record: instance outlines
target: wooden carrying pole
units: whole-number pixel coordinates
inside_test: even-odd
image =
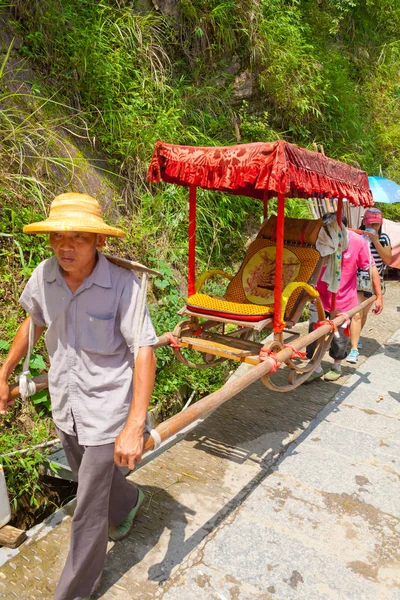
[[[275,367],[275,359],[268,358],[241,376],[209,395],[162,423],[156,428],[163,442],[165,441],[198,419],[205,417],[225,402],[268,373]],[[327,335],[331,332],[331,327],[328,323],[319,327],[315,330],[293,342],[292,348],[285,348],[277,353],[276,357],[282,364],[292,357],[293,348],[300,350],[320,338]],[[350,317],[375,301],[377,296],[373,296],[346,313]],[[154,445],[153,437],[149,437],[144,448],[144,453],[153,449]],[[340,315],[333,320],[337,328],[346,321],[346,316]],[[19,394],[18,386],[14,385],[10,390],[10,399],[16,398]],[[41,375],[41,388],[46,387],[47,375]],[[39,377],[33,379],[38,382]]]
[[[36,385],[36,393],[48,387],[48,374],[42,374],[33,378],[32,378]],[[9,396],[9,401],[14,400],[20,395],[19,390],[19,384],[15,384],[9,387],[9,391],[10,389]]]
[[[162,423],[156,428],[163,442],[174,435],[198,419],[203,418],[244,389],[271,371],[275,365],[274,359],[270,358],[251,368],[248,372],[229,383],[227,383],[220,389],[205,397],[181,412]],[[305,336],[300,338],[290,345],[297,350],[304,348],[321,337],[325,336],[331,332],[331,328],[329,324],[325,324]],[[377,297],[373,296],[346,313],[350,318],[365,307],[370,305]],[[291,358],[293,352],[292,348],[286,348],[276,353],[276,358],[282,363]],[[151,437],[147,440],[143,452],[147,452],[153,449],[155,443]],[[334,324],[338,327],[346,321],[346,316],[339,316],[334,319]]]

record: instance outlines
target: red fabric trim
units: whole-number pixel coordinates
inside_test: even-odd
[[[171,332],[166,332],[166,334],[165,334],[169,342],[169,346],[176,349],[181,348],[181,345],[173,335]]]
[[[187,307],[190,311],[207,315],[241,321],[252,322],[256,322],[272,317],[272,313],[268,313],[257,315],[240,315],[236,313],[232,313],[200,308],[196,306],[193,306],[187,303]]]
[[[274,323],[273,330],[275,333],[283,331],[284,324],[281,320],[282,294],[283,276],[283,261],[284,239],[284,219],[285,197],[281,192],[278,196],[277,218],[276,239],[276,267],[274,293]]]
[[[259,354],[259,361],[261,362],[270,359],[272,359],[274,362],[268,374],[271,374],[275,372],[280,368],[281,364],[281,363],[277,357],[277,355],[276,351],[270,349],[265,347],[262,347]]]
[[[288,344],[286,345],[285,343],[284,348],[290,348],[292,351],[292,358],[293,358],[297,357],[305,360],[307,357],[307,353],[305,352],[300,351],[293,346]]]
[[[189,199],[189,216],[188,239],[188,296],[195,294],[195,261],[196,239],[196,186],[190,186]]]
[[[336,293],[332,293],[331,298],[331,303],[330,316],[332,320],[335,316],[336,306],[336,299],[337,295]]]
[[[343,200],[341,197],[338,201],[337,210],[337,222],[341,230],[343,227],[342,219],[343,205]]]
[[[202,147],[180,146],[158,142],[148,171],[147,177],[149,181],[164,181],[181,185],[194,185],[209,189],[224,191],[233,194],[248,196],[263,200],[266,193],[269,199],[282,192],[287,197],[312,197],[347,198],[353,205],[372,206],[373,201],[366,173],[339,161],[333,160],[321,154],[304,149],[281,140],[271,143],[244,144],[228,147]]]
[[[263,216],[264,220],[268,218],[268,197],[267,190],[264,190],[263,207]]]
[[[330,327],[332,332],[336,333],[337,332],[337,328],[333,320],[329,319],[327,319],[323,321],[319,321],[313,324],[313,328],[314,330],[326,324],[329,324]]]

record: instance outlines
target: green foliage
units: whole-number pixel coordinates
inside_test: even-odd
[[[182,409],[184,403],[189,397],[195,391],[196,400],[220,387],[226,378],[231,365],[228,360],[222,365],[218,365],[204,371],[200,371],[183,365],[176,360],[171,349],[163,347],[156,350],[157,364],[157,373],[154,392],[152,398],[152,403],[159,406],[164,416],[169,416],[173,412]],[[171,268],[164,262],[160,261],[155,267],[162,273],[162,278],[156,279],[154,285],[156,289],[155,294],[160,298],[149,306],[150,312],[156,331],[161,332],[172,331],[181,319],[177,312],[184,304],[184,297],[179,291],[176,278]],[[188,357],[192,362],[198,362],[199,356],[195,353],[187,351]]]
[[[56,91],[50,102],[52,117],[61,118],[55,107],[59,98],[68,99],[72,109],[69,118],[82,120],[92,144],[106,153],[115,169],[123,176],[120,187],[124,203],[118,203],[129,232],[128,242],[131,254],[164,270],[162,279],[154,283],[151,312],[158,332],[173,328],[178,320],[176,313],[184,299],[187,244],[187,190],[169,185],[149,186],[145,182],[146,167],[157,139],[197,145],[216,145],[263,140],[267,141],[282,137],[312,148],[313,141],[323,144],[327,153],[377,172],[380,166],[392,178],[399,176],[398,141],[399,47],[397,37],[400,11],[387,0],[372,3],[361,0],[297,0],[293,2],[272,1],[186,0],[177,6],[180,19],[165,18],[157,11],[139,12],[133,6],[121,6],[109,0],[98,3],[91,0],[39,1],[15,0],[13,6],[23,38],[22,53],[38,63]],[[243,254],[243,243],[253,234],[261,217],[261,204],[254,200],[198,191],[197,272],[217,266],[234,271]],[[8,270],[3,270],[3,280],[16,298],[27,275],[46,254],[44,242],[31,240],[19,232],[37,210],[44,214],[49,182],[30,181],[32,202],[19,211],[7,195],[12,180],[9,174],[4,193],[6,200],[0,249],[20,276],[7,284]],[[50,105],[42,83],[35,82],[30,102],[36,109],[21,119],[24,98],[15,97],[2,114],[5,137],[10,168],[13,173],[12,158],[23,151],[26,162],[32,160],[23,148],[47,148],[48,142],[42,127],[35,133],[34,123],[38,108]],[[236,75],[248,71],[253,90],[243,99],[237,93]],[[286,215],[304,217],[310,214],[304,201],[287,200]],[[160,367],[170,368],[170,351],[158,350]],[[4,54],[2,73],[12,48]],[[53,155],[50,163],[59,165],[57,155]],[[70,125],[74,132],[81,131],[76,123]],[[270,201],[270,213],[275,211],[275,201]],[[28,180],[18,180],[27,190]]]
[[[382,204],[380,203],[376,205],[382,212],[384,218],[397,222],[400,222],[400,203],[390,204]]]
[[[155,288],[154,292],[158,299],[149,305],[150,314],[156,330],[159,334],[168,331],[173,331],[180,319],[177,312],[182,306],[184,301],[182,296],[179,291],[176,279],[172,270],[166,262],[160,261],[155,266],[162,274],[162,279],[156,279],[154,283]],[[167,371],[171,364],[172,360],[172,353],[170,349],[164,347],[156,349],[157,361],[157,369],[159,373],[163,368]],[[156,390],[159,383],[158,376],[156,382]]]
[[[47,486],[42,477],[43,470],[50,466],[46,449],[31,450],[21,454],[15,452],[20,449],[24,450],[46,442],[50,439],[54,439],[56,435],[50,418],[46,418],[37,414],[32,405],[27,403],[22,406],[18,400],[15,406],[2,420],[2,426],[0,434],[0,455],[6,478],[12,512],[12,519],[15,524],[20,524],[24,522],[23,515],[30,514],[24,524],[32,526],[37,518],[48,510],[49,505],[57,501],[57,497]]]
[[[41,415],[50,416],[51,410],[51,403],[49,395],[47,389],[44,389],[38,392],[37,392],[29,399],[33,404]],[[29,367],[30,372],[32,377],[35,377],[40,374],[41,370],[42,371],[48,368],[44,360],[42,355],[36,354],[32,354],[30,358]]]

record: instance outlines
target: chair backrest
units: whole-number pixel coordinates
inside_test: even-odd
[[[285,243],[299,244],[300,246],[315,247],[316,242],[322,225],[322,219],[307,219],[285,218],[284,231],[284,237]],[[264,221],[256,238],[276,239],[277,216],[273,215]]]
[[[272,216],[262,224],[261,228],[255,240],[249,246],[242,264],[238,272],[229,284],[224,297],[228,301],[240,303],[249,303],[272,307],[274,303],[274,291],[276,255],[276,217]],[[290,282],[302,282],[314,285],[318,279],[322,265],[322,261],[319,253],[315,248],[315,243],[323,220],[295,219],[287,218],[285,222],[285,232],[283,280],[283,288]],[[297,311],[299,301],[307,298],[307,294],[300,289],[292,294],[286,308],[285,319],[290,320]]]

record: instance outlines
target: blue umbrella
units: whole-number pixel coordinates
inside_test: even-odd
[[[391,204],[395,203],[400,202],[400,185],[389,179],[383,177],[377,176],[369,176],[368,179],[374,202],[381,203],[386,203]]]

